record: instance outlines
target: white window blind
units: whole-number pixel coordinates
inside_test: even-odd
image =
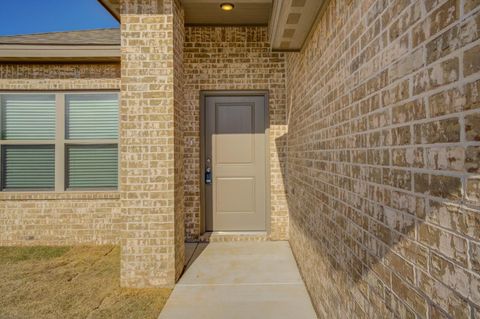
[[[118,94],[71,94],[66,96],[66,139],[116,139],[118,136]]]
[[[35,94],[20,94],[13,95],[6,94],[1,97],[2,105],[2,112],[1,116],[2,120],[2,139],[9,140],[46,140],[55,139],[55,122],[56,106],[55,95]]]
[[[41,146],[24,145],[20,146],[3,146],[3,187],[6,189],[50,189],[54,188],[55,182],[55,151],[53,146]]]
[[[94,146],[86,145],[69,145],[67,153],[67,170],[68,188],[117,187],[118,173],[118,150],[116,145],[98,145]]]

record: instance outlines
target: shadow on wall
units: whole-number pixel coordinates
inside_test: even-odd
[[[288,157],[286,167],[282,167],[283,180],[287,187],[287,201],[290,214],[290,244],[317,312],[320,318],[385,318],[393,316],[404,318],[414,318],[416,313],[427,318],[427,308],[430,316],[444,316],[446,311],[455,318],[470,318],[468,300],[430,276],[428,266],[431,259],[430,272],[448,281],[449,273],[453,272],[454,265],[441,255],[416,243],[416,226],[419,238],[446,256],[467,263],[467,248],[453,236],[449,237],[424,223],[429,217],[426,212],[426,199],[414,196],[401,191],[372,183],[369,176],[370,171],[345,159],[333,162],[315,158],[321,151],[301,151],[288,144],[290,132],[276,139],[277,148],[287,146]],[[469,295],[476,287],[468,287],[468,282],[463,283],[451,281],[454,287],[461,284],[467,286],[457,289]],[[344,166],[342,175],[332,173],[339,171],[337,166]],[[355,174],[356,166],[361,171]],[[352,167],[352,171],[347,170],[348,165]]]
[[[185,246],[185,261],[184,266],[185,266],[183,271],[182,276],[187,270],[203,252],[207,247],[208,246],[208,242],[205,243],[201,242],[194,242],[196,243],[191,242],[193,243],[186,243]]]

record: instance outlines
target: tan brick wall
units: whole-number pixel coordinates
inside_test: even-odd
[[[119,244],[121,231],[123,226],[120,213],[119,192],[75,193],[0,193],[0,246],[11,245],[67,245],[90,244]]]
[[[120,79],[120,64],[112,62],[110,63],[82,63],[54,64],[48,63],[40,64],[4,63],[0,63],[0,79],[4,80],[9,79],[26,79],[30,80],[37,79],[43,80],[50,79],[65,79],[71,81],[75,79]]]
[[[320,318],[479,318],[480,314],[480,120],[480,2],[475,0],[388,0],[331,0],[301,53],[289,53],[287,59],[288,107],[290,111],[288,134],[288,201],[290,212],[290,242]]]
[[[199,120],[200,108],[199,103],[201,90],[269,90],[270,127],[271,203],[271,239],[285,239],[288,235],[288,212],[285,198],[284,183],[282,171],[285,166],[286,155],[285,150],[286,141],[283,137],[286,132],[285,83],[285,57],[283,53],[271,53],[267,38],[267,28],[263,27],[186,27],[185,38],[184,64],[185,72],[185,99],[186,103],[185,118],[185,193],[186,231],[188,240],[198,239],[200,235],[200,186],[199,182],[200,172],[200,135]]]
[[[0,245],[63,245],[86,244],[115,244],[120,242],[120,233],[122,229],[119,196],[119,192],[80,192],[52,193],[6,192],[0,194]],[[0,63],[0,91],[37,90],[53,91],[60,90],[95,90],[99,89],[118,90],[120,81],[120,65],[115,63],[103,64],[28,64]]]
[[[173,2],[173,34],[174,56],[174,133],[175,172],[174,174],[175,182],[175,246],[176,278],[178,279],[184,269],[185,249],[184,245],[185,239],[185,224],[184,193],[185,176],[184,169],[184,120],[185,116],[184,85],[183,57],[184,43],[184,12],[180,4],[177,0]]]
[[[182,132],[176,128],[175,115],[181,114],[181,98],[175,102],[174,86],[181,87],[179,80],[175,81],[175,72],[174,65],[178,65],[178,61],[174,60],[175,47],[182,44],[178,42],[179,36],[174,40],[174,19],[179,10],[172,11],[173,4],[156,0],[122,0],[121,5],[122,71],[121,86],[120,131],[120,165],[122,214],[125,218],[126,230],[123,234],[121,280],[122,285],[133,287],[164,286],[173,286],[181,270],[179,266],[184,261],[175,259],[183,257],[183,252],[176,252],[183,247],[174,231],[181,228],[182,212],[175,212],[176,207],[181,209],[181,194],[178,190],[182,173],[175,164],[175,160],[181,159],[181,145],[177,144]]]
[[[47,90],[51,91],[58,90],[118,90],[120,87],[120,63],[112,63],[90,64],[86,63],[80,64],[71,63],[67,64],[32,64],[10,63],[0,63],[0,90]]]

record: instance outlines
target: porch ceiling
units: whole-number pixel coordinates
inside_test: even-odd
[[[282,51],[297,51],[301,49],[320,11],[326,0],[180,0],[185,10],[185,23],[188,25],[269,25],[269,30],[271,45],[273,50]],[[119,4],[121,0],[98,0],[111,14],[119,20]],[[235,5],[234,11],[226,12],[221,10],[219,5],[223,2],[229,2]]]
[[[268,25],[271,16],[272,0],[232,0],[228,1],[212,0],[180,0],[185,10],[185,21],[187,25]],[[234,4],[235,6],[234,10],[227,12],[221,10],[220,5],[223,2],[229,2]]]
[[[185,23],[188,25],[268,25],[270,19],[273,0],[196,0],[180,0],[185,11]],[[118,20],[120,19],[120,0],[97,0]],[[224,2],[229,2],[235,5],[234,11],[226,12],[221,10],[220,4]]]

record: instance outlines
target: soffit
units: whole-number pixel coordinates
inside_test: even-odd
[[[315,23],[320,11],[326,0],[275,0],[270,25],[269,32],[272,49],[280,51],[297,51],[301,49],[312,28]]]

